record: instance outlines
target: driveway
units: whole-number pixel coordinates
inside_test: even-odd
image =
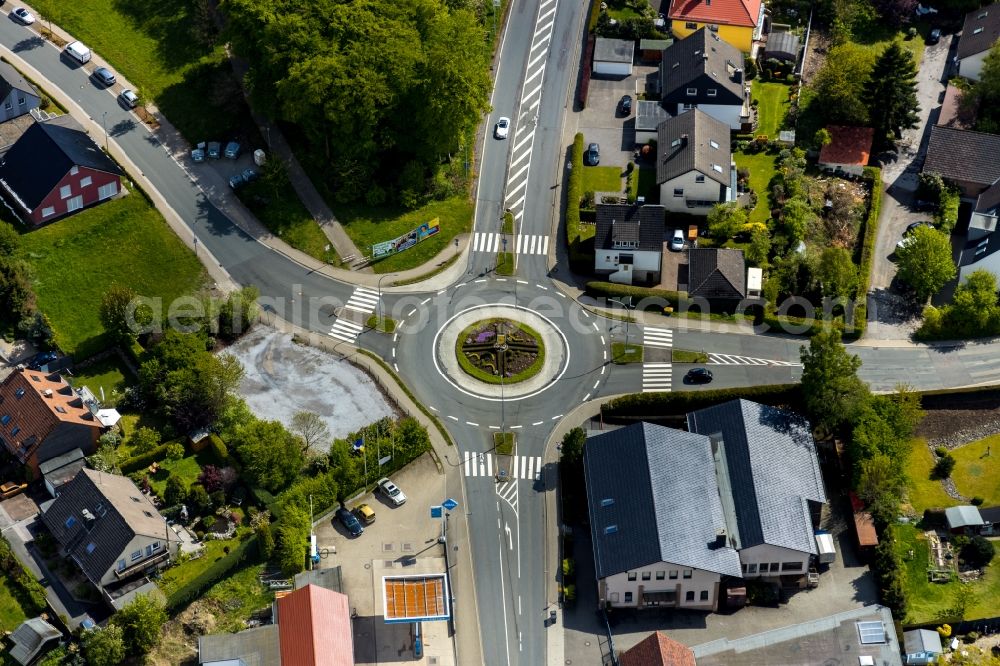
[[[904,131],[898,147],[899,159],[883,168],[882,177],[887,189],[883,195],[868,301],[868,314],[869,322],[866,339],[904,339],[909,337],[919,322],[920,308],[901,296],[895,280],[896,267],[890,258],[906,226],[915,221],[928,219],[928,213],[919,213],[913,209],[918,174],[923,164],[929,139],[930,127],[937,122],[946,85],[948,65],[952,51],[953,35],[945,35],[937,45],[927,46],[917,76],[917,96],[920,107],[918,127]]]
[[[657,70],[655,66],[645,65],[635,65],[631,76],[622,79],[592,78],[589,84],[587,106],[576,115],[577,131],[582,132],[586,143],[597,142],[601,147],[601,165],[625,167],[632,158],[635,140],[635,105],[628,118],[618,114],[618,105],[622,96],[627,94],[632,96],[634,100],[638,99],[637,92],[645,90],[647,76]]]

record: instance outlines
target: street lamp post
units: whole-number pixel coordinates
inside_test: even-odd
[[[621,305],[625,311],[625,344],[626,352],[627,354],[629,330],[629,323],[630,317],[627,310],[631,309],[635,310],[631,303],[631,296],[629,296],[627,304],[625,301],[612,298],[607,299],[611,302]]]
[[[104,111],[102,117],[102,124],[103,130],[105,134],[105,149],[106,153],[109,153],[109,148],[108,133],[106,125],[106,121],[107,111]]]
[[[382,313],[381,290],[381,281],[392,274],[383,274],[379,279],[377,284],[378,292],[377,308],[376,323],[376,331],[378,328],[379,324],[382,320]]]

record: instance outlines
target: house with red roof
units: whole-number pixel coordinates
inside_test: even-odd
[[[667,17],[671,23],[671,30],[675,38],[682,39],[702,28],[706,28],[744,53],[752,54],[754,44],[762,38],[766,9],[762,0],[671,0]]]
[[[826,127],[832,140],[821,148],[817,165],[822,169],[840,175],[850,175],[860,177],[864,168],[869,162],[874,135],[874,129],[867,127],[830,126]]]
[[[693,652],[686,646],[670,638],[661,632],[656,631],[619,656],[618,660],[619,666],[696,666],[696,662]]]

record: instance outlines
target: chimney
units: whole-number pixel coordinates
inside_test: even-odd
[[[734,82],[738,83],[742,83],[743,79],[743,72],[741,68],[736,68],[733,73],[733,78]]]
[[[88,530],[92,527],[96,519],[90,510],[84,507],[81,512],[85,525]]]
[[[715,547],[723,547],[726,545],[727,537],[726,528],[721,528],[716,531]]]
[[[682,134],[680,137],[681,142],[681,146],[682,148],[686,146],[688,142],[688,134]]]
[[[53,390],[46,388],[43,392],[43,396],[47,398],[51,398],[53,394]]]

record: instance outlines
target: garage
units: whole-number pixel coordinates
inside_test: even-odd
[[[614,77],[626,77],[632,74],[635,45],[634,41],[597,37],[595,44],[593,66],[593,74]]]

